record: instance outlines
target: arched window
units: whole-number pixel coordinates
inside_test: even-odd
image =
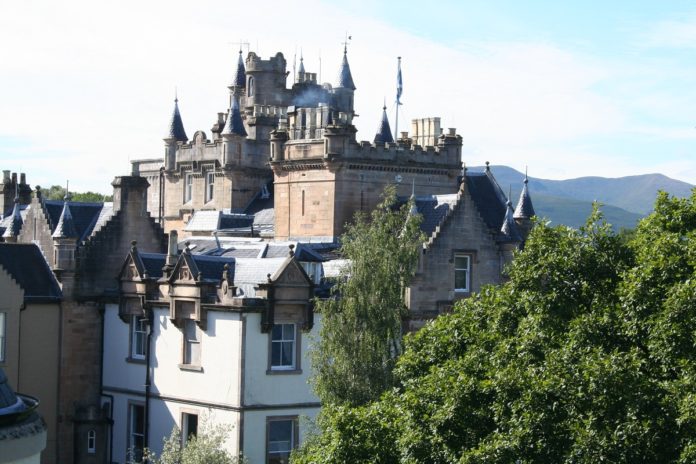
[[[248,97],[250,97],[254,96],[255,91],[254,84],[254,80],[253,76],[248,77],[247,92]]]
[[[87,431],[87,453],[91,454],[95,454],[96,452],[96,431],[94,429]]]

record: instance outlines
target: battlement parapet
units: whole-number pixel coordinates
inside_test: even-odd
[[[274,56],[266,60],[264,60],[255,53],[250,51],[246,59],[246,73],[263,72],[285,72],[286,68],[286,61],[282,53],[279,52]]]

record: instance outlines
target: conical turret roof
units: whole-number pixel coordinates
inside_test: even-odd
[[[18,193],[17,193],[14,200],[14,206],[11,215],[10,221],[3,235],[4,238],[13,237],[17,237],[21,230],[23,224],[23,220],[21,216],[21,213]]]
[[[66,193],[63,209],[57,225],[53,234],[52,235],[53,238],[79,238],[69,206],[70,195]]]
[[[374,143],[377,144],[393,143],[394,141],[390,127],[386,110],[386,106],[383,106],[383,113],[379,129],[374,139]]]
[[[181,116],[179,111],[178,102],[178,98],[174,99],[175,104],[171,120],[169,126],[169,131],[166,138],[170,138],[180,142],[185,142],[189,140],[185,132]]]
[[[238,62],[234,73],[232,79],[230,86],[240,88],[245,88],[246,82],[246,76],[244,62],[242,56],[242,49],[239,52]]]
[[[232,99],[232,105],[229,110],[225,126],[222,132],[222,135],[231,135],[248,136],[244,126],[241,115],[238,99],[233,96]]]
[[[338,83],[338,87],[347,88],[353,90],[357,89],[354,84],[347,57],[347,50],[348,49],[344,48],[344,53],[342,63],[339,72]]]
[[[513,211],[511,203],[508,198],[506,205],[506,211],[504,220],[500,231],[504,238],[510,241],[514,241],[521,242],[523,241],[513,217]]]
[[[532,202],[531,197],[528,191],[528,178],[525,173],[525,178],[523,182],[523,188],[520,195],[514,214],[514,219],[528,219],[535,215],[535,213]]]
[[[298,70],[298,73],[305,73],[305,68],[303,62],[303,58],[301,55],[300,60],[300,62]]]

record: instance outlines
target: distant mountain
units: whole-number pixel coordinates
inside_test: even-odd
[[[663,190],[674,196],[686,197],[691,194],[692,185],[658,174],[648,174],[615,178],[587,177],[565,180],[551,180],[529,177],[529,188],[537,214],[554,222],[576,227],[583,224],[591,209],[592,201],[598,201],[603,204],[602,210],[607,220],[617,229],[634,227],[638,220],[651,212],[658,190]],[[507,166],[491,166],[492,171],[501,188],[507,192],[511,186],[514,204],[521,189],[524,174]],[[484,167],[469,168],[478,171]]]

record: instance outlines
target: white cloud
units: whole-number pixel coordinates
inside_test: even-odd
[[[370,16],[360,16],[314,0],[304,1],[301,7],[292,2],[257,2],[254,8],[241,8],[237,2],[131,1],[106,3],[89,1],[4,2],[0,8],[0,43],[15,45],[0,48],[0,134],[25,140],[21,157],[4,156],[0,137],[0,159],[6,169],[24,167],[31,183],[61,183],[68,177],[76,188],[108,192],[112,176],[129,173],[129,159],[162,155],[162,138],[171,112],[174,86],[178,86],[182,114],[188,135],[201,128],[208,133],[218,111],[226,110],[226,86],[236,60],[237,40],[250,40],[252,49],[265,58],[282,50],[291,71],[293,54],[302,48],[308,72],[318,72],[319,53],[322,59],[321,80],[334,81],[341,58],[343,34],[347,27],[354,38],[348,54],[356,86],[358,138],[371,140],[378,125],[384,96],[387,100],[393,130],[396,57],[403,56],[404,91],[400,130],[408,129],[414,117],[441,116],[443,127],[457,127],[465,142],[468,165],[480,160],[515,166],[536,165],[535,176],[581,175],[593,164],[582,162],[582,156],[614,164],[616,175],[634,173],[626,160],[607,161],[607,154],[576,153],[568,159],[566,147],[583,138],[623,131],[628,126],[626,108],[595,90],[599,83],[616,78],[617,70],[613,65],[568,51],[548,43],[463,43],[447,46],[392,27]],[[57,158],[50,169],[40,169],[53,155]]]

